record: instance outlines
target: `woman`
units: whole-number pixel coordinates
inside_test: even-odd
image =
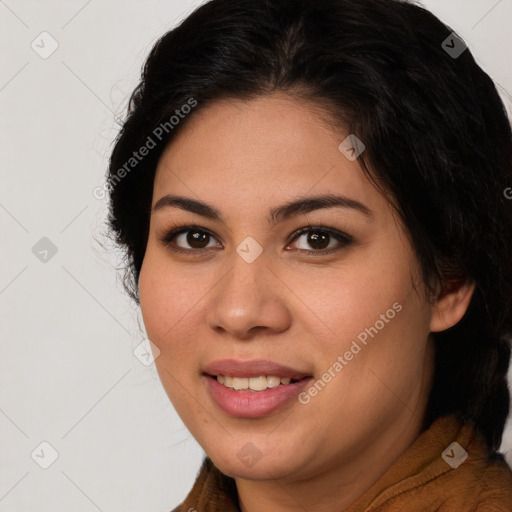
[[[111,228],[128,255],[127,289],[140,305],[147,333],[159,355],[156,364],[163,386],[184,423],[207,454],[192,491],[175,511],[400,511],[512,511],[512,473],[498,450],[510,406],[506,377],[510,354],[512,287],[512,209],[504,191],[511,186],[512,140],[509,122],[492,80],[478,67],[464,42],[427,10],[398,0],[211,0],[161,38],[150,53],[110,161]]]

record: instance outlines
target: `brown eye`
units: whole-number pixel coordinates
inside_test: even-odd
[[[190,231],[186,232],[186,241],[192,248],[201,249],[206,247],[210,238],[209,234],[204,232],[193,230],[195,231]],[[179,238],[181,237],[176,237]]]
[[[307,243],[312,247],[316,249],[325,249],[329,244],[330,238],[331,240],[331,235],[327,233],[323,232],[312,232],[308,234]]]
[[[302,252],[308,252],[312,254],[317,253],[319,255],[331,253],[351,244],[353,241],[352,237],[336,230],[330,228],[316,227],[307,227],[298,231],[292,241],[297,244],[298,250]]]
[[[213,235],[206,230],[194,227],[195,226],[188,226],[175,229],[170,231],[162,238],[162,242],[176,251],[181,252],[193,252],[220,246]]]

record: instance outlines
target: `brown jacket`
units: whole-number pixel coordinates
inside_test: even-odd
[[[512,472],[500,454],[490,455],[483,439],[476,435],[471,425],[460,421],[454,416],[446,416],[436,420],[394,463],[371,488],[344,512],[512,512]],[[204,461],[193,487],[183,503],[171,512],[240,512],[235,480],[221,473],[207,456]]]

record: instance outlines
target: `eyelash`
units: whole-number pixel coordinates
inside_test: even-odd
[[[314,256],[320,256],[330,254],[336,252],[353,243],[352,237],[340,231],[320,225],[321,226],[308,226],[295,231],[290,237],[290,241],[286,244],[288,245],[297,240],[301,235],[312,232],[317,233],[328,234],[339,242],[339,246],[331,249],[313,250],[298,249],[299,252]],[[173,246],[171,243],[178,235],[192,231],[196,231],[200,233],[209,235],[211,237],[216,238],[214,234],[209,230],[196,225],[189,225],[187,226],[181,226],[170,230],[160,239],[162,243],[173,251],[184,254],[197,256],[204,255],[204,251],[208,250],[213,248],[193,249],[185,249],[177,246]]]

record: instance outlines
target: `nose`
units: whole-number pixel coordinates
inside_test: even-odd
[[[207,320],[209,327],[219,333],[228,333],[234,338],[242,340],[249,340],[264,333],[273,334],[287,330],[291,324],[291,314],[286,298],[289,291],[285,285],[276,277],[275,272],[269,267],[264,252],[255,261],[248,263],[237,254],[233,254],[233,263],[230,269],[213,289],[207,313]]]

